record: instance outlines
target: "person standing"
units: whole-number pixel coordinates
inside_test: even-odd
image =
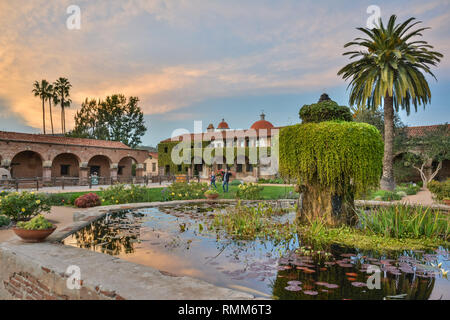
[[[228,192],[228,188],[230,173],[227,169],[224,174],[223,179],[223,190],[224,192]]]
[[[214,172],[212,172],[210,179],[210,184],[211,188],[213,185],[217,190],[216,181],[216,176]]]

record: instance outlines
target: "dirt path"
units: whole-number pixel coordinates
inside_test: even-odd
[[[52,206],[50,213],[44,215],[45,217],[59,228],[63,228],[73,222],[73,213],[80,209],[70,207]],[[14,233],[11,229],[6,230],[0,230],[0,242],[6,241],[17,236]]]
[[[429,190],[421,189],[417,194],[404,197],[401,201],[402,203],[415,204],[426,205],[430,205],[434,203],[433,201],[432,194]]]

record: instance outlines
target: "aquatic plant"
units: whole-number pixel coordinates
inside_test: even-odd
[[[420,238],[420,237],[449,239],[450,225],[450,217],[437,210],[425,207],[414,207],[402,205],[399,205],[386,208],[379,208],[368,211],[360,210],[358,214],[359,219],[362,229],[373,234],[378,234],[386,237],[399,238]]]
[[[226,213],[216,213],[213,220],[209,222],[209,228],[218,231],[224,231],[226,235],[234,239],[244,239],[248,240],[261,239],[269,239],[277,241],[289,241],[294,237],[295,225],[285,222],[279,222],[272,218],[280,214],[279,212],[274,210],[272,206],[260,203],[256,206],[248,206],[244,205],[239,201],[237,205],[233,208],[227,208]]]

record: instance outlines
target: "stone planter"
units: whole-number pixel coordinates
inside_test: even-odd
[[[17,236],[18,236],[25,242],[30,242],[34,243],[43,241],[49,236],[56,230],[56,227],[44,230],[28,230],[20,228],[14,227],[13,230]]]

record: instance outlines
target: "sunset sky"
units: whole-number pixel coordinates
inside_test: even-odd
[[[100,98],[116,93],[139,96],[148,129],[143,141],[145,145],[154,145],[166,138],[177,128],[193,129],[193,120],[202,120],[204,128],[211,122],[216,126],[222,117],[234,128],[248,128],[264,109],[267,119],[277,126],[298,123],[298,109],[304,104],[315,103],[324,90],[340,104],[348,104],[347,84],[336,73],[348,61],[341,55],[344,51],[343,45],[357,36],[363,36],[354,28],[365,25],[369,14],[365,11],[369,5],[379,5],[384,21],[395,12],[401,21],[414,16],[433,29],[424,32],[424,38],[445,56],[434,71],[439,81],[429,79],[432,91],[432,104],[408,117],[402,112],[402,120],[408,125],[424,125],[442,123],[450,120],[450,0],[369,1],[331,0],[300,1],[228,0],[219,1],[205,0],[168,1],[160,0],[88,0],[53,1],[43,0],[0,0],[0,131],[42,132],[41,101],[31,93],[33,81],[44,79],[52,82],[59,77],[67,77],[72,84],[72,106],[66,114],[67,128],[72,128],[74,113],[85,98]],[[68,5],[78,5],[81,10],[81,30],[69,30],[66,26]],[[54,108],[54,122],[59,133],[59,108]]]

